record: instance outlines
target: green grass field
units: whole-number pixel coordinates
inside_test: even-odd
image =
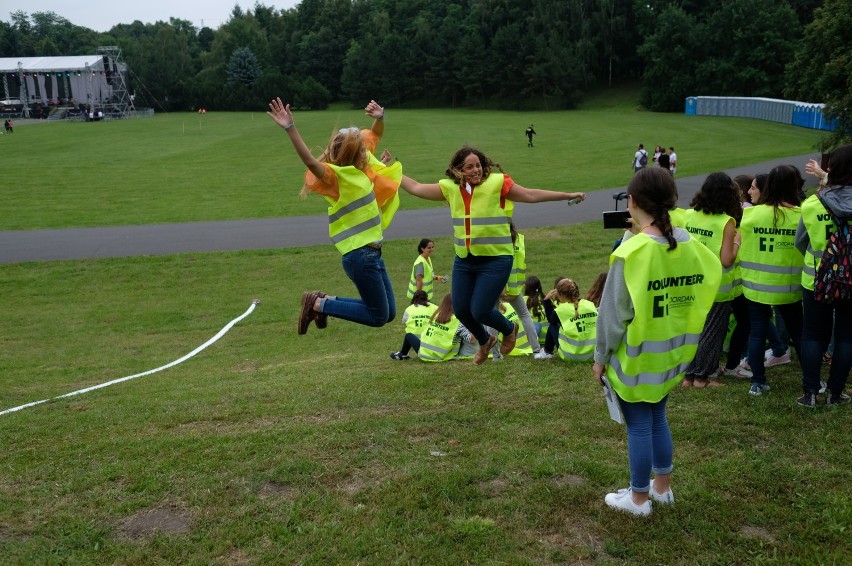
[[[326,201],[315,196],[302,201],[298,196],[304,169],[282,131],[260,110],[252,113],[167,114],[145,119],[91,123],[41,123],[20,126],[13,135],[0,138],[6,170],[0,230],[15,230],[150,224],[323,214]],[[756,120],[733,118],[691,117],[635,111],[623,97],[594,98],[582,111],[527,113],[457,110],[387,110],[387,130],[381,147],[390,149],[403,163],[405,172],[418,180],[433,181],[441,177],[453,152],[464,143],[482,148],[523,186],[573,191],[625,186],[632,174],[631,159],[640,141],[652,152],[656,144],[674,145],[679,157],[679,176],[689,176],[812,151],[822,134],[815,131]],[[324,146],[333,130],[352,124],[367,128],[370,123],[361,110],[339,107],[325,112],[296,112],[297,125],[311,148]],[[401,207],[409,209],[436,205],[403,194]],[[537,130],[534,149],[527,148],[523,131],[531,121]]]
[[[770,395],[752,399],[743,381],[727,380],[728,388],[673,391],[668,409],[675,443],[674,508],[658,508],[647,521],[606,509],[602,496],[629,483],[625,430],[610,421],[589,365],[515,358],[478,367],[466,362],[435,364],[390,361],[404,334],[399,320],[376,330],[332,319],[327,330],[295,335],[300,293],[312,287],[343,296],[354,292],[331,245],[308,248],[0,265],[0,411],[166,365],[201,345],[259,297],[259,307],[213,346],[176,367],[117,385],[0,416],[0,563],[14,564],[844,564],[850,553],[849,407],[809,411],[795,406],[800,377],[797,363],[769,370]],[[27,218],[23,205],[4,217],[5,229],[214,219],[320,212],[320,199],[296,200],[299,169],[279,133],[260,115],[209,115],[196,134],[197,116],[169,116],[123,123],[38,125],[16,128],[14,144],[59,144],[53,132],[64,132],[68,161],[85,162],[97,136],[108,137],[111,151],[148,157],[113,181],[116,188],[143,185],[133,206],[120,197],[104,203],[107,187],[88,190],[78,187],[82,208],[62,193],[53,207],[46,184],[6,187],[3,192],[31,192],[42,208]],[[525,230],[529,270],[548,286],[557,275],[575,277],[583,292],[606,266],[614,235],[596,223]],[[383,248],[401,312],[416,241],[401,239]],[[193,187],[202,170],[189,156],[201,147],[222,159],[229,141],[240,158],[230,183],[221,181],[226,168],[214,158],[202,159],[220,172],[203,176],[212,187]],[[749,154],[743,162],[810,151],[804,130],[779,129],[792,137],[773,154]],[[432,115],[446,120],[453,112],[389,112],[389,145],[394,114],[423,117],[409,132],[411,147],[422,143]],[[435,270],[449,272],[452,254],[449,237],[436,238]],[[688,124],[688,117],[635,113],[637,120]],[[448,152],[423,160],[423,175],[438,175]],[[720,120],[732,139],[757,122]],[[626,174],[633,134],[619,150],[617,175]],[[526,148],[521,132],[530,115],[516,115],[520,156]],[[166,179],[184,179],[180,191],[163,186]],[[527,174],[551,174],[548,168],[527,166]],[[470,119],[505,123],[483,113]],[[317,114],[317,134],[330,122]],[[202,202],[203,189],[220,195]],[[551,115],[534,118],[537,130]],[[64,160],[41,159],[53,168]]]

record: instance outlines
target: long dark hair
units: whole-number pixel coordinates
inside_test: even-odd
[[[829,175],[828,180],[831,186],[852,186],[852,144],[846,144],[834,150],[829,158],[828,171]]]
[[[669,250],[673,250],[678,246],[674,236],[669,211],[677,206],[677,191],[675,183],[671,175],[666,170],[659,168],[644,168],[637,172],[632,178],[628,186],[627,191],[636,206],[650,215],[653,219],[653,223],[663,234],[669,244]]]
[[[760,204],[765,204],[774,208],[773,226],[777,227],[779,216],[787,216],[782,203],[786,202],[798,207],[801,203],[800,191],[805,181],[796,167],[791,165],[780,165],[771,170],[766,180],[766,186],[761,192]]]
[[[608,272],[601,272],[592,285],[584,298],[589,301],[599,308]]]
[[[526,305],[530,313],[537,318],[542,319],[544,314],[542,301],[544,297],[540,279],[537,276],[531,275],[525,279],[524,289],[524,293],[527,297]]]
[[[414,292],[412,296],[411,303],[413,305],[427,306],[429,303],[429,301],[427,293],[421,289]]]
[[[482,176],[482,182],[488,177],[494,168],[503,172],[501,166],[493,161],[478,149],[466,145],[455,152],[451,159],[449,166],[445,172],[446,177],[455,180],[459,185],[464,178],[462,169],[465,159],[471,154],[475,154],[479,160],[483,171]]]
[[[734,183],[728,175],[722,172],[718,172],[709,174],[699,191],[691,201],[690,206],[697,211],[702,211],[707,214],[726,214],[734,218],[738,225],[742,215],[742,211],[739,188]]]
[[[747,174],[741,174],[734,177],[734,182],[737,186],[740,192],[740,198],[741,202],[746,202],[751,203],[750,195],[747,193],[750,187],[755,178],[753,175]]]

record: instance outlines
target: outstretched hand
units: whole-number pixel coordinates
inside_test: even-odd
[[[381,162],[385,165],[390,165],[394,160],[394,158],[392,154],[386,148],[382,153],[380,159]]]
[[[287,128],[294,124],[293,116],[289,104],[285,105],[279,97],[272,100],[269,104],[270,109],[267,113],[277,124],[283,128]]]
[[[384,115],[384,108],[375,101],[371,100],[365,108],[365,113],[369,116],[375,119],[381,119]]]

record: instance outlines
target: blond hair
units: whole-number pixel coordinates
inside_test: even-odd
[[[362,132],[355,127],[334,131],[325,150],[317,159],[321,162],[343,167],[348,166],[353,166],[363,171],[366,167],[368,162],[366,155],[366,145]],[[305,183],[301,190],[300,195],[305,199],[311,190]]]

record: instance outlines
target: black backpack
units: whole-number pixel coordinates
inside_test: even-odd
[[[818,192],[818,198],[830,215],[837,229],[829,237],[820,262],[816,270],[814,282],[814,297],[816,301],[827,303],[847,303],[852,302],[852,233],[847,222],[841,221],[827,205]]]
[[[647,151],[643,150],[641,150],[641,154],[639,159],[639,163],[641,167],[645,167],[647,164]]]

